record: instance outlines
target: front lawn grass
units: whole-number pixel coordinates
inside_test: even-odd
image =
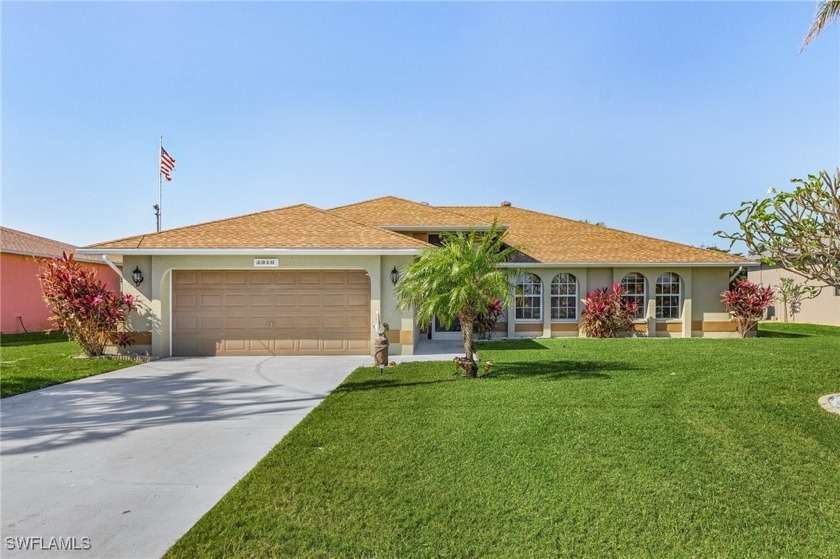
[[[497,363],[491,377],[471,381],[453,376],[452,363],[404,363],[384,374],[373,368],[360,368],[283,440],[166,554],[171,557],[840,557],[840,417],[818,408],[817,397],[840,390],[840,329],[776,324],[761,331],[772,336],[744,340],[556,339],[490,343],[480,346],[481,357]]]
[[[6,397],[134,365],[134,362],[105,359],[74,359],[83,353],[79,346],[60,333],[34,333],[30,334],[0,334],[0,397]]]

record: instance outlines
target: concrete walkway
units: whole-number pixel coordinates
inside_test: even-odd
[[[287,433],[356,367],[372,362],[368,356],[347,357],[267,357],[166,359],[8,398],[0,402],[0,461],[2,465],[2,557],[54,557],[154,558],[159,557],[205,513]],[[25,544],[43,551],[20,551]]]

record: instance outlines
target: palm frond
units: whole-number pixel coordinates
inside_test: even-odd
[[[800,52],[804,51],[813,39],[814,39],[826,28],[837,21],[840,16],[840,0],[820,0],[817,6],[817,10],[811,26],[800,48]]]

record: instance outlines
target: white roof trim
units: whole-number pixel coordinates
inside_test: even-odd
[[[560,262],[552,263],[540,262],[530,263],[526,262],[518,263],[514,262],[501,264],[500,267],[507,268],[585,268],[622,267],[630,268],[634,267],[641,268],[664,267],[723,267],[730,268],[742,266],[745,267],[754,267],[759,265],[759,262],[748,261],[727,263],[719,262],[712,262],[693,261],[689,262]]]
[[[416,255],[420,253],[420,249],[339,249],[335,248],[327,249],[304,248],[300,249],[278,248],[207,248],[198,249],[176,248],[167,249],[159,248],[108,249],[87,248],[76,250],[78,254],[101,255],[185,256],[228,256],[232,255],[249,256],[348,256],[393,255]]]

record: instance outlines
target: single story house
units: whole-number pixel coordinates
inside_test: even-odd
[[[768,311],[768,318],[776,320],[784,320],[786,316],[791,321],[835,325],[840,326],[840,287],[834,287],[828,286],[808,280],[803,276],[791,272],[777,266],[763,264],[748,271],[748,280],[754,283],[772,287],[776,293],[776,302]],[[786,312],[780,294],[781,278],[793,278],[796,284],[823,287],[814,298],[803,299],[795,313]]]
[[[511,337],[578,336],[581,301],[587,291],[621,281],[641,305],[636,330],[646,336],[689,337],[731,337],[734,329],[721,303],[721,292],[728,288],[730,269],[754,264],[744,258],[563,218],[510,205],[439,207],[390,196],[325,210],[303,204],[91,245],[80,251],[90,255],[123,258],[125,274],[124,289],[138,297],[145,310],[132,319],[140,350],[160,356],[314,354],[372,354],[375,337],[373,326],[378,317],[390,325],[391,354],[412,354],[421,339],[460,338],[457,327],[448,331],[440,323],[421,333],[413,309],[399,310],[392,280],[422,251],[440,242],[441,233],[489,228],[494,220],[508,231],[507,243],[524,248],[518,262],[510,264],[523,270],[516,300],[500,327],[500,335]],[[130,272],[140,271],[145,282],[134,284]]]
[[[13,333],[45,331],[55,327],[49,318],[51,314],[42,298],[42,290],[37,276],[40,272],[41,266],[37,259],[42,258],[61,258],[63,253],[74,253],[78,248],[70,244],[5,227],[0,227],[0,333]],[[107,265],[101,258],[90,255],[77,255],[76,260],[95,269],[99,278],[113,289],[119,292],[121,275]]]

